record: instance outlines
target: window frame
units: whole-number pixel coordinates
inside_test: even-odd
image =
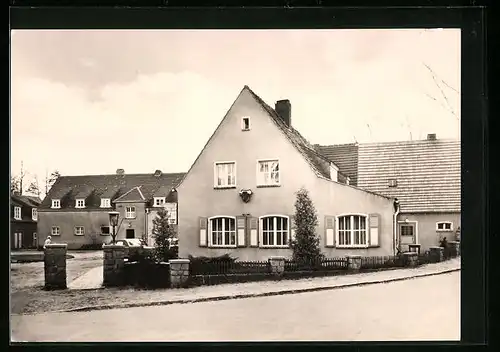
[[[79,198],[75,199],[75,208],[81,209],[86,207],[85,204],[85,199],[83,198]],[[82,205],[79,205],[79,202],[82,202]]]
[[[241,130],[244,131],[250,131],[251,129],[251,120],[249,116],[243,116],[241,119]],[[248,120],[248,128],[245,128],[245,120]]]
[[[85,227],[83,226],[75,226],[74,229],[74,235],[77,236],[84,236],[85,234]],[[81,229],[81,231],[77,231],[77,229]],[[81,233],[76,233],[79,232]]]
[[[16,220],[22,220],[22,210],[20,206],[14,206],[13,218]]]
[[[38,215],[37,208],[32,208],[32,219],[33,221],[37,221],[38,219]]]
[[[264,248],[290,248],[291,236],[290,216],[282,214],[267,214],[259,217],[259,247]],[[264,231],[263,220],[269,218],[274,218],[273,225],[273,243],[275,244],[269,245],[264,245]],[[277,218],[287,219],[286,240],[286,245],[281,244],[281,245],[276,244],[278,236],[277,224]],[[283,232],[283,228],[281,231]]]
[[[264,159],[257,159],[256,164],[256,186],[259,187],[280,187],[281,185],[281,163],[279,158],[266,158]],[[278,166],[278,182],[276,183],[262,183],[263,179],[262,174],[263,174],[260,170],[260,165],[264,162],[277,162]],[[272,173],[272,171],[269,171],[270,176]],[[271,177],[268,178],[271,179]]]
[[[335,225],[336,247],[341,248],[369,248],[370,241],[369,237],[370,235],[369,218],[369,214],[359,213],[343,213],[335,216]],[[359,229],[357,230],[354,227],[354,217],[365,217],[365,244],[355,244],[355,232],[358,231],[361,232],[361,223]],[[350,216],[350,223],[349,236],[350,244],[340,244],[340,231],[348,231],[346,230],[340,230],[340,222],[341,218],[346,218]]]
[[[208,232],[208,247],[213,248],[237,248],[237,224],[235,216],[223,215],[218,215],[216,216],[210,217],[207,219],[208,224],[207,228]],[[235,238],[234,244],[213,244],[213,234],[212,221],[217,219],[231,219],[234,223],[234,231],[229,231],[230,240],[231,239],[231,232],[235,233],[234,234],[234,240]],[[221,223],[223,224],[222,237],[223,243],[225,239],[225,220]]]
[[[164,206],[165,203],[166,205],[166,197],[154,197],[153,200],[153,207],[160,207]],[[160,201],[160,204],[157,204],[157,201]]]
[[[214,188],[217,189],[229,189],[236,188],[237,186],[237,165],[236,161],[215,161],[214,164],[213,174],[214,182]],[[229,165],[232,164],[234,165],[233,171],[234,169],[234,176],[233,174],[234,180],[234,185],[218,185],[218,178],[219,180],[218,173],[218,166],[221,165]]]
[[[453,222],[451,221],[440,221],[436,222],[436,231],[439,232],[453,232],[454,230]],[[446,225],[450,225],[450,228],[448,229],[445,228],[441,229],[440,230],[439,225]]]
[[[100,235],[103,236],[110,236],[112,231],[111,230],[111,226],[109,225],[102,225],[104,226],[100,226]],[[102,229],[107,227],[109,232],[107,233],[103,233]]]
[[[164,206],[169,215],[168,220],[169,224],[173,225],[177,225],[177,203],[164,203]],[[176,215],[172,217],[172,213]],[[174,211],[173,213],[172,211],[172,207]]]
[[[111,208],[111,199],[109,198],[101,198],[101,202],[100,207],[103,208]]]
[[[60,227],[58,226],[52,226],[51,229],[51,236],[60,236],[61,234]],[[57,233],[54,233],[54,229],[57,229]]]
[[[136,210],[137,212],[137,210],[135,206],[125,206],[125,218],[128,219],[135,219],[137,216]],[[135,210],[131,211],[128,211],[129,207],[131,210],[132,208]],[[129,214],[133,214],[133,216],[129,216]]]
[[[61,203],[60,199],[52,199],[52,203],[51,208],[56,209],[60,209],[61,207]]]

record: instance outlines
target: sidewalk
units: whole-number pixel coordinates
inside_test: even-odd
[[[97,304],[62,310],[58,311],[83,311],[107,309],[175,304],[254,297],[315,291],[333,289],[402,280],[425,276],[441,274],[460,270],[460,257],[443,262],[425,265],[417,268],[400,269],[376,272],[327,277],[295,280],[265,281],[234,284],[226,284],[210,286],[204,286],[185,289],[143,290],[127,289],[117,290],[94,290],[96,296],[103,295],[107,291],[116,303],[109,303],[111,299],[104,304]]]

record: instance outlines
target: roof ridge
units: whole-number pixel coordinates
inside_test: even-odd
[[[116,176],[121,176],[119,177],[128,176],[153,176],[155,175],[152,173],[134,173],[132,174],[125,174],[121,175],[113,174],[102,174],[82,175],[67,175],[57,177],[59,178],[67,178],[72,177],[70,178],[79,177],[95,177]],[[167,173],[161,172],[163,173],[159,176],[154,176],[156,177],[168,176],[177,175],[182,175],[186,173],[184,172],[177,172]]]

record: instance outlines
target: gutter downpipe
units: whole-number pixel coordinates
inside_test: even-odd
[[[393,216],[393,252],[394,256],[396,256],[398,247],[397,244],[397,218],[400,212],[400,206],[399,202],[397,198],[395,198],[394,203],[393,203],[395,211]]]

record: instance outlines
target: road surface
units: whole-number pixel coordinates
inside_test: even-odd
[[[55,341],[59,342],[120,341],[277,341],[318,340],[322,341],[397,340],[460,340],[460,272],[444,274],[389,283],[296,294],[210,302],[71,313],[58,313],[12,317],[12,341]]]

